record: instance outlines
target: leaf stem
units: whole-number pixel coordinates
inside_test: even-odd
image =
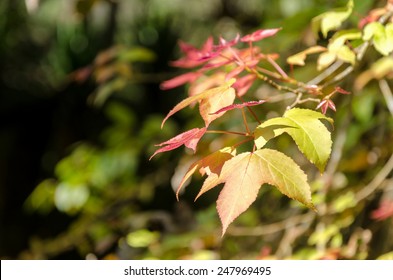
[[[223,134],[234,135],[249,136],[249,134],[245,133],[232,131],[218,130],[209,130],[207,131],[206,132],[206,133],[217,134]]]
[[[248,135],[250,135],[250,130],[248,126],[247,121],[244,110],[245,109],[241,108],[242,116],[245,127]]]
[[[289,78],[288,76],[282,68],[268,55],[267,56],[267,61],[280,73],[283,78],[287,79]]]

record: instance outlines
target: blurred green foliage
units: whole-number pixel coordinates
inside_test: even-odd
[[[160,92],[158,83],[173,76],[167,62],[177,58],[179,53],[176,43],[179,39],[199,46],[209,35],[231,38],[238,33],[250,32],[258,28],[283,27],[282,33],[263,44],[267,52],[279,52],[283,63],[286,57],[318,41],[323,45],[325,39],[315,38],[309,27],[313,17],[332,8],[345,5],[346,1],[292,0],[269,1],[265,0],[73,0],[18,1],[6,0],[0,2],[0,114],[4,125],[0,132],[0,180],[0,197],[2,228],[0,258],[32,259],[84,258],[117,259],[235,259],[280,258],[310,259],[323,258],[391,258],[393,246],[390,236],[393,226],[392,220],[376,221],[370,218],[370,213],[378,208],[379,201],[391,197],[393,182],[390,174],[365,198],[361,196],[384,165],[393,151],[393,120],[376,83],[370,83],[363,89],[339,100],[335,121],[335,141],[344,146],[331,157],[338,159],[337,170],[321,177],[318,172],[310,167],[308,174],[313,187],[315,205],[330,205],[323,213],[311,213],[279,195],[274,189],[268,186],[261,188],[258,201],[234,223],[224,238],[220,238],[220,225],[214,205],[218,192],[211,191],[194,203],[193,199],[201,182],[196,175],[177,203],[173,189],[195,157],[184,150],[158,156],[148,163],[155,145],[194,125],[196,113],[190,109],[180,113],[161,130],[160,125],[164,115],[184,96],[183,89]],[[355,1],[355,16],[350,19],[354,24],[373,7],[383,5],[384,1]],[[285,136],[270,144],[282,147],[304,167],[308,164],[298,153],[295,146]],[[262,113],[268,116],[278,116],[290,101],[284,98],[269,105]],[[315,77],[315,64],[311,63],[292,72],[299,80]],[[201,141],[199,151],[214,150],[220,143]],[[262,99],[272,91],[262,86],[257,93]],[[354,77],[373,63],[373,53]],[[234,118],[220,126],[233,126],[238,121]],[[350,89],[354,76],[343,87]],[[324,190],[328,181],[329,191]]]

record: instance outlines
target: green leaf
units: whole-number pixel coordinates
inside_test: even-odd
[[[333,120],[318,112],[306,109],[295,108],[286,112],[283,117],[270,119],[258,126],[255,131],[255,143],[258,149],[262,148],[269,140],[280,135],[285,132],[291,136],[299,148],[299,149],[312,163],[316,165],[321,172],[323,171],[330,156],[332,143],[331,138],[331,134],[325,126],[320,120],[323,119],[328,121],[333,125]]]
[[[321,46],[312,46],[312,47],[293,55],[287,58],[287,63],[293,65],[305,66],[305,60],[307,56],[307,55],[321,52],[326,50],[326,48]]]
[[[353,50],[350,49],[345,43],[350,40],[354,40],[362,38],[362,34],[357,30],[344,30],[336,33],[329,42],[328,50],[320,55],[318,61],[318,70],[322,70],[331,64],[337,59],[339,59],[350,64],[354,65],[356,61],[356,56]]]
[[[312,28],[315,33],[319,33],[318,32],[320,29],[322,33],[325,38],[326,38],[329,31],[339,28],[344,21],[351,15],[353,8],[354,4],[353,0],[350,0],[345,7],[326,12],[314,18],[312,22]]]
[[[375,49],[383,55],[386,56],[390,54],[393,50],[393,23],[389,23],[385,26],[378,22],[372,22],[367,25],[364,29],[363,40],[368,41],[372,39]]]
[[[269,149],[261,149],[252,153],[248,152],[240,154],[225,162],[219,177],[215,184],[225,183],[217,201],[217,208],[223,227],[223,235],[229,225],[255,201],[261,185],[266,183],[275,186],[283,194],[304,204],[311,209],[316,209],[311,201],[311,192],[310,187],[307,182],[307,176],[293,160],[282,153],[278,151]]]
[[[341,47],[345,45],[346,41],[359,39],[363,37],[362,36],[361,32],[356,29],[352,29],[350,30],[346,30],[338,31],[332,38],[329,43],[328,48],[331,51],[339,51]]]

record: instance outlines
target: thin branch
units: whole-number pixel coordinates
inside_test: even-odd
[[[251,106],[246,106],[247,109],[256,121],[260,124],[262,123],[258,118],[254,111],[249,107]],[[245,102],[243,98],[237,94],[237,98],[243,103]]]
[[[387,162],[384,166],[373,179],[370,183],[357,193],[355,197],[357,202],[359,202],[365,199],[371,195],[384,181],[387,177],[392,172],[393,168],[393,155],[391,155],[391,156]]]
[[[324,80],[330,76],[339,68],[343,65],[343,62],[341,61],[337,61],[334,63],[329,67],[313,79],[306,83],[309,85],[316,85],[320,83]]]
[[[244,110],[245,109],[241,108],[242,116],[245,127],[248,135],[252,134],[251,133],[247,123],[247,121]]]
[[[248,136],[248,134],[240,132],[231,131],[217,130],[209,130],[207,131],[206,132],[206,133],[217,134],[231,134],[235,135]]]
[[[311,223],[314,219],[317,213],[310,211],[305,214],[289,217],[286,219],[279,222],[258,226],[253,228],[247,227],[236,227],[234,226],[229,228],[227,232],[228,235],[237,236],[257,236],[273,234],[295,226],[302,224],[307,224]]]
[[[332,84],[336,83],[343,79],[351,73],[353,72],[354,68],[355,67],[351,65],[338,74],[331,80],[325,83],[324,86],[325,87]]]
[[[267,61],[280,73],[282,77],[286,79],[289,78],[288,76],[282,68],[269,56],[267,56]]]
[[[385,79],[381,79],[379,82],[379,86],[383,95],[385,99],[386,103],[391,115],[393,116],[393,94],[390,88],[388,83]]]

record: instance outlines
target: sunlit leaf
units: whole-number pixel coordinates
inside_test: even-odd
[[[214,120],[222,116],[225,112],[225,111],[215,114],[211,114],[222,108],[230,105],[234,102],[236,95],[235,90],[231,87],[222,91],[218,91],[211,94],[206,98],[205,98],[200,101],[199,108],[200,114],[205,122],[206,128]]]
[[[201,101],[212,97],[215,99],[219,99],[219,95],[227,93],[229,96],[233,92],[234,95],[234,90],[231,86],[235,81],[235,79],[231,79],[223,85],[221,86],[210,89],[196,95],[191,96],[185,99],[176,105],[168,114],[164,119],[161,126],[162,127],[168,118],[177,112],[191,104],[197,101]],[[206,114],[209,115],[210,112]]]
[[[320,55],[317,62],[317,67],[318,71],[319,71],[327,67],[333,63],[336,60],[337,56],[335,53],[327,51],[321,54]]]
[[[332,38],[330,39],[328,47],[329,50],[335,52],[339,51],[342,46],[344,46],[347,41],[355,40],[358,39],[362,38],[362,35],[360,31],[356,29],[353,29],[349,30],[343,30],[336,32]]]
[[[294,108],[286,112],[283,117],[273,118],[266,121],[257,127],[255,131],[255,145],[260,149],[271,139],[280,135],[283,133],[288,133],[293,139],[299,148],[299,149],[312,163],[316,165],[321,172],[323,171],[330,156],[332,143],[330,132],[320,120],[326,120],[333,124],[333,120],[318,112],[306,109]]]
[[[321,52],[326,50],[326,48],[321,46],[312,46],[312,47],[293,55],[287,58],[287,63],[293,65],[305,66],[305,60],[307,56],[308,55]]]
[[[304,173],[294,161],[282,153],[275,150],[265,149],[261,149],[252,153],[248,152],[240,154],[225,162],[218,180],[215,184],[225,183],[217,201],[217,208],[223,227],[223,235],[228,226],[255,201],[259,190],[262,185],[266,183],[275,186],[279,191],[287,196],[300,202],[313,209],[315,209],[311,201],[311,194],[310,187],[307,182],[307,178]]]
[[[354,4],[354,0],[349,0],[346,6],[347,7],[340,8],[330,11],[324,13],[314,18],[312,22],[312,27],[314,32],[316,33],[320,30],[325,38],[326,38],[329,31],[334,30],[340,27],[343,22],[351,15],[353,8]]]
[[[375,49],[383,55],[386,56],[390,54],[393,50],[393,23],[389,23],[384,26],[378,22],[373,22],[366,25],[364,29],[363,39],[367,41],[372,39]]]

